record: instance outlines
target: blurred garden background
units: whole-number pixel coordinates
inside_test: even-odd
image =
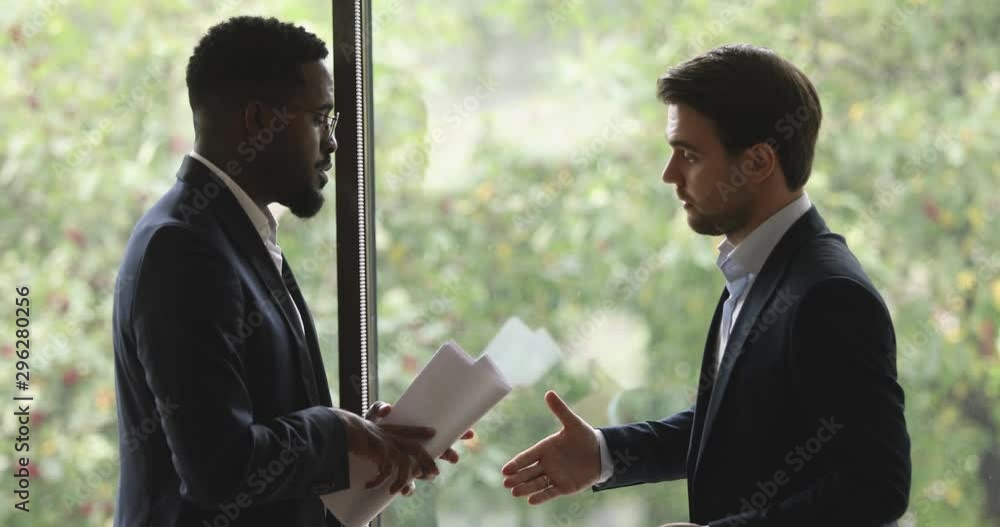
[[[691,405],[710,314],[724,282],[715,264],[717,239],[695,235],[660,172],[671,153],[663,138],[667,109],[655,99],[655,79],[670,66],[721,43],[747,42],[770,47],[800,67],[817,86],[825,113],[808,193],[833,230],[844,234],[891,308],[897,333],[899,370],[913,445],[914,481],[905,526],[1000,525],[1000,234],[995,227],[1000,203],[1000,5],[969,0],[829,1],[503,0],[414,2],[372,0],[380,399],[393,402],[442,341],[452,338],[476,355],[510,315],[548,330],[561,345],[561,360],[515,391],[478,426],[479,437],[459,447],[464,461],[382,515],[386,526],[651,526],[688,517],[683,481],[577,496],[532,508],[502,490],[498,468],[513,455],[558,428],[541,397],[554,388],[594,425],[658,418]],[[269,15],[296,22],[330,41],[332,8],[325,1],[164,0],[159,2],[27,0],[0,9],[3,48],[0,129],[0,282],[12,299],[15,286],[32,288],[32,510],[28,515],[13,509],[10,475],[0,503],[0,525],[110,526],[118,468],[110,315],[116,270],[134,222],[169,186],[193,139],[183,71],[193,46],[208,27],[234,14]],[[337,393],[336,229],[331,184],[326,208],[310,222],[283,215],[278,236],[316,318],[331,388]],[[0,472],[13,472],[14,415],[0,414]],[[13,378],[12,322],[5,322],[0,351],[3,379]]]

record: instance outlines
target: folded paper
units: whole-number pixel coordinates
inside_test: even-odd
[[[443,344],[393,406],[392,412],[380,423],[432,427],[436,430],[435,436],[424,442],[423,446],[432,457],[437,459],[469,429],[511,391],[511,385],[486,354],[474,361],[456,342],[450,341]],[[377,476],[377,468],[371,461],[351,455],[349,459],[351,485],[349,489],[320,497],[326,507],[346,527],[361,527],[370,522],[389,505],[394,497],[388,490],[395,478],[389,478],[379,487],[367,490],[364,485]]]

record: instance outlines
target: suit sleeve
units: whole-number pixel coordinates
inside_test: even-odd
[[[181,497],[210,509],[237,500],[244,492],[253,504],[308,497],[349,487],[346,432],[340,418],[329,409],[318,405],[262,422],[254,421],[254,411],[244,376],[238,326],[247,320],[240,283],[232,268],[218,250],[183,225],[163,226],[152,236],[140,267],[132,317],[139,359],[148,387],[154,395],[162,428],[180,483]]]
[[[904,417],[904,393],[897,381],[895,337],[889,314],[876,295],[854,280],[839,277],[822,281],[808,290],[800,302],[790,328],[790,353],[801,418],[808,423],[830,423],[837,431],[823,447],[825,473],[804,491],[760,509],[711,522],[709,526],[830,526],[841,525],[878,526],[897,520],[907,509],[911,473],[910,444]]]
[[[638,484],[681,479],[686,477],[686,463],[694,413],[694,406],[658,421],[648,421],[613,427],[598,429],[604,434],[614,465],[614,472],[609,480],[593,487],[597,491],[630,486]]]

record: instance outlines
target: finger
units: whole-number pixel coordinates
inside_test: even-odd
[[[519,454],[502,467],[501,472],[505,475],[513,475],[520,470],[533,464],[541,458],[541,453],[544,446],[544,440],[537,443],[533,446]]]
[[[415,458],[417,466],[413,469],[420,474],[420,479],[432,479],[440,473],[433,458],[429,454],[422,446],[414,442],[408,441],[404,441],[399,444],[402,451],[411,455]]]
[[[378,468],[379,472],[375,479],[371,480],[366,484],[366,488],[376,488],[382,485],[393,473],[393,468],[390,457],[386,452],[382,452],[382,458]]]
[[[379,418],[383,418],[387,416],[392,410],[392,405],[388,403],[384,403],[380,402],[380,406],[377,411],[377,415]]]
[[[409,496],[413,494],[415,490],[415,484],[414,482],[410,482],[407,486],[406,485],[400,493],[404,496]]]
[[[364,419],[371,421],[377,420],[381,415],[379,414],[383,411],[383,407],[388,404],[381,401],[377,401],[371,405],[364,415]]]
[[[556,416],[563,426],[569,428],[581,426],[586,424],[580,417],[576,415],[560,397],[553,391],[548,391],[545,395],[545,401],[553,414]]]
[[[528,498],[528,503],[531,505],[539,505],[562,495],[562,492],[558,490],[555,486],[552,486],[543,491],[533,495]]]
[[[379,425],[385,432],[408,439],[420,440],[432,438],[436,434],[436,430],[431,427],[401,425]]]
[[[447,461],[453,464],[458,463],[459,459],[459,454],[453,448],[449,448],[445,453],[441,455],[439,459]]]
[[[548,478],[542,477],[536,477],[516,486],[512,490],[513,497],[529,496],[549,488],[552,484]]]
[[[400,452],[397,458],[397,472],[395,480],[390,487],[390,493],[395,494],[401,491],[403,487],[407,485],[410,481],[409,477],[413,468],[410,457]]]
[[[471,430],[466,431],[460,438],[462,440],[467,440],[471,439],[476,436],[474,430],[469,429]]]
[[[545,471],[539,462],[520,471],[515,474],[504,479],[503,483],[506,488],[512,488],[518,485],[538,477]]]

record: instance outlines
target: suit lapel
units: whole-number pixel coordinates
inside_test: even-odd
[[[813,238],[828,231],[824,222],[815,207],[811,208],[791,226],[768,257],[754,282],[734,324],[723,355],[723,359],[713,383],[710,376],[708,389],[699,389],[698,414],[704,408],[704,428],[700,433],[694,471],[697,472],[709,436],[733,372],[746,350],[745,345],[748,336],[757,330],[754,342],[767,327],[755,328],[762,309],[770,300],[787,271],[788,265],[800,247]],[[722,304],[729,295],[724,291],[717,308],[703,360],[703,383],[706,371],[714,371],[717,342],[718,328]],[[705,406],[701,404],[703,399],[707,400]],[[699,419],[696,414],[696,426]]]
[[[694,473],[696,455],[690,455],[699,451],[700,439],[704,426],[706,414],[716,375],[715,365],[717,356],[719,329],[721,322],[723,304],[729,297],[728,289],[723,287],[710,327],[704,350],[701,372],[698,384],[694,421],[689,446],[689,455],[687,459],[687,471],[689,475]]]
[[[318,338],[312,317],[303,295],[291,269],[287,257],[283,261],[282,275],[284,282],[298,308],[305,332],[307,354],[304,358],[304,371],[303,375],[307,387],[317,402],[329,406],[333,405],[329,393],[329,388],[325,375],[325,370],[319,348]]]
[[[177,176],[193,189],[189,209],[197,213],[204,210],[212,211],[219,224],[252,267],[268,291],[271,299],[282,315],[299,353],[294,353],[298,357],[305,357],[308,352],[304,334],[294,314],[293,298],[287,289],[258,233],[246,213],[224,183],[217,178],[205,165],[187,155]],[[309,396],[315,396],[315,387],[311,377],[311,369],[299,358],[301,375],[307,386],[314,387]],[[304,326],[307,313],[300,309]]]

